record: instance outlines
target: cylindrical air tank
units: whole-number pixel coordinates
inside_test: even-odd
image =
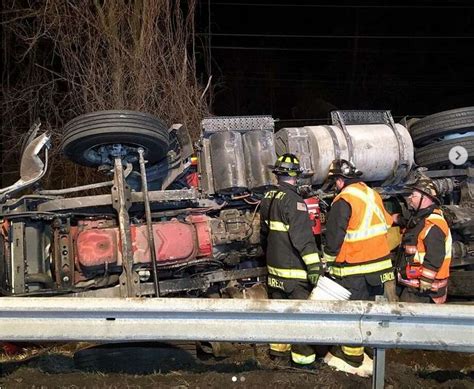
[[[359,170],[363,172],[362,179],[366,181],[383,181],[393,176],[401,160],[405,160],[408,164],[408,170],[413,165],[414,157],[414,152],[412,140],[407,129],[399,124],[395,124],[395,129],[400,136],[402,147],[398,144],[397,139],[391,127],[384,124],[368,124],[364,125],[346,125],[347,133],[352,141],[353,149],[353,161]],[[286,152],[293,153],[299,158],[303,168],[314,173],[311,179],[313,186],[323,183],[327,176],[331,162],[336,158],[350,159],[347,142],[342,129],[334,125],[326,126],[312,126],[296,128],[283,128],[275,134],[276,153],[280,155]],[[400,152],[403,148],[401,159]]]

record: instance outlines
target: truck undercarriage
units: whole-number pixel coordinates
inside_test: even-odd
[[[365,178],[381,193],[389,211],[405,211],[406,184],[415,179],[421,168],[414,163],[414,147],[408,131],[403,125],[394,123],[390,113],[385,111],[334,111],[332,117],[332,125],[282,129],[274,135],[274,120],[270,116],[222,117],[203,119],[200,139],[193,145],[183,125],[174,125],[169,129],[158,119],[150,115],[129,111],[105,111],[80,116],[66,125],[61,149],[68,158],[79,164],[98,168],[110,177],[102,183],[57,190],[41,190],[38,185],[47,168],[49,136],[46,132],[38,135],[39,125],[34,128],[25,148],[21,164],[21,179],[15,184],[0,191],[0,296],[37,296],[64,295],[110,297],[159,296],[213,296],[235,280],[240,289],[265,281],[266,269],[260,242],[259,202],[264,192],[275,184],[268,165],[274,162],[276,154],[292,152],[300,156],[306,177],[300,190],[316,207],[311,207],[317,242],[324,243],[324,219],[334,193],[323,183],[329,161],[338,157],[353,160],[365,174]],[[453,275],[448,294],[464,298],[473,297],[474,231],[474,157],[471,152],[463,166],[432,164],[425,173],[433,178],[443,198],[443,207],[453,232]],[[13,195],[29,187],[31,193],[18,197]],[[460,139],[473,143],[471,132]],[[93,191],[103,194],[80,195]]]

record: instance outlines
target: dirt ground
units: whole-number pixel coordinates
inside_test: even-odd
[[[141,349],[130,349],[121,355],[111,351],[104,351],[109,362],[112,355],[126,358],[128,374],[108,372],[108,368],[92,373],[84,370],[84,363],[91,360],[82,358],[82,369],[78,369],[78,359],[73,358],[74,351],[81,348],[76,344],[63,347],[59,346],[40,347],[24,357],[21,361],[3,358],[0,364],[0,388],[32,388],[36,389],[63,388],[132,388],[136,389],[147,388],[254,388],[371,388],[371,379],[357,377],[334,371],[326,365],[318,363],[316,370],[306,371],[279,365],[268,358],[266,345],[254,345],[232,344],[225,353],[227,357],[216,358],[207,354],[198,353],[197,358],[192,358],[175,360],[171,357],[165,360],[161,359],[159,366],[149,364],[160,359],[153,359],[153,353],[137,354]],[[470,354],[414,350],[388,350],[386,369],[386,388],[474,388],[474,354]],[[147,374],[134,374],[132,370],[146,364],[148,369],[152,366],[155,371]],[[115,360],[110,366],[112,370],[121,364],[119,360]]]

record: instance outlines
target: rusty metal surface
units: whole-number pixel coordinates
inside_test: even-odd
[[[142,190],[145,210],[147,230],[147,236],[150,248],[152,267],[153,278],[155,290],[155,295],[159,297],[160,296],[159,287],[158,273],[157,266],[157,259],[153,229],[152,224],[152,219],[148,191],[146,172],[144,154],[144,150],[141,148],[138,149],[139,157],[140,171],[142,186]]]
[[[213,282],[214,283],[235,280],[262,277],[266,276],[267,272],[266,266],[254,268],[237,270],[232,270],[228,271],[220,270],[201,275],[197,275],[191,278],[185,278],[174,280],[165,280],[160,282],[160,290],[165,294],[181,292],[191,290],[207,290]],[[142,287],[142,294],[150,294],[150,289],[149,284],[144,284]]]
[[[11,264],[10,269],[12,273],[12,282],[11,287],[13,293],[22,293],[26,292],[26,285],[25,281],[26,269],[25,246],[24,235],[25,227],[25,223],[21,222],[12,223],[12,238],[16,244],[12,245],[11,252]]]
[[[202,139],[201,141],[200,156],[198,160],[198,171],[200,178],[200,185],[205,194],[211,195],[215,193],[214,181],[212,173],[212,167],[210,151],[210,139]]]
[[[50,200],[38,205],[37,211],[42,212],[52,212],[62,210],[68,210],[72,209],[79,211],[85,208],[93,207],[112,206],[112,199],[110,194],[104,194],[106,195],[87,196],[71,198],[63,198]],[[196,205],[202,204],[205,206],[216,203],[200,199],[198,191],[194,189],[167,190],[161,191],[153,191],[149,192],[149,198],[151,203],[159,202],[188,201],[196,202]],[[143,196],[142,192],[131,192],[131,203],[143,203]]]
[[[160,292],[163,296],[181,292],[190,291],[207,290],[212,283],[222,282],[241,279],[247,279],[267,276],[267,271],[266,267],[257,267],[248,269],[224,271],[225,270],[219,270],[203,274],[197,274],[191,278],[184,278],[164,280],[160,280]],[[118,287],[111,287],[102,289],[73,293],[72,296],[81,297],[120,297],[120,292]],[[154,287],[152,283],[141,283],[140,288],[141,296],[154,296]]]
[[[71,198],[66,198],[68,199],[61,198],[50,200],[38,205],[37,210],[40,212],[51,212],[75,209],[73,210],[79,211],[84,208],[100,206],[112,206],[112,199],[110,194],[105,194],[103,195],[87,196]]]
[[[111,186],[113,185],[113,181],[107,181],[105,182],[97,183],[68,188],[56,190],[44,190],[38,191],[38,194],[43,195],[59,195],[71,193],[88,190],[95,189],[103,187]]]
[[[133,271],[133,262],[132,243],[130,229],[130,220],[128,210],[131,204],[131,195],[130,189],[125,182],[121,158],[116,156],[114,164],[114,185],[112,188],[112,194],[113,206],[118,215],[120,238],[120,246],[122,255],[123,269],[119,279],[120,283],[121,297],[133,297],[138,295],[139,287],[139,279],[137,273]]]

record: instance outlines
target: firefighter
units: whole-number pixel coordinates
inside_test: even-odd
[[[398,284],[402,286],[400,300],[405,302],[442,303],[446,301],[452,245],[452,240],[449,227],[439,207],[440,203],[436,187],[431,179],[425,175],[421,174],[413,185],[407,187],[413,191],[408,198],[408,205],[411,210],[411,216],[406,220],[398,215],[394,215],[395,221],[405,230],[402,236],[401,255],[397,271]]]
[[[312,226],[305,202],[297,191],[297,180],[302,172],[299,161],[294,154],[284,154],[277,159],[275,165],[271,167],[278,180],[278,188],[265,193],[261,203],[261,236],[262,246],[265,251],[268,274],[268,291],[271,299],[308,299],[312,287],[316,285],[319,277],[323,273],[323,269],[312,232]],[[291,354],[292,363],[296,366],[306,368],[313,368],[316,357],[313,348],[307,345],[270,344],[270,355],[272,359],[279,358],[287,359]]]
[[[329,185],[335,185],[338,193],[333,201],[327,219],[325,236],[324,259],[328,267],[329,274],[334,278],[336,282],[351,292],[351,300],[367,300],[374,299],[375,295],[383,294],[383,284],[389,281],[394,285],[395,280],[388,241],[388,230],[392,224],[392,218],[385,209],[380,195],[361,180],[362,172],[357,169],[353,163],[343,159],[337,159],[332,162],[329,170],[328,181]],[[371,375],[371,360],[367,357],[364,363],[364,348],[360,346],[333,346],[325,358],[325,362],[339,370],[364,376]]]

